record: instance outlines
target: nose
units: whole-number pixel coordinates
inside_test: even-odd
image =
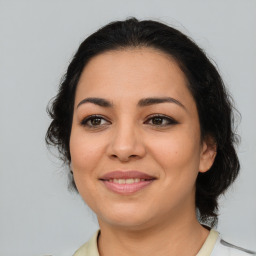
[[[127,121],[126,124],[119,125],[114,131],[113,129],[113,135],[111,136],[107,151],[108,156],[112,158],[118,159],[122,162],[127,162],[131,160],[132,159],[139,159],[144,157],[146,153],[145,144],[144,146],[143,140],[143,136],[135,126],[136,125],[127,125]]]

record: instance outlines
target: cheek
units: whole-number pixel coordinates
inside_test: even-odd
[[[199,168],[200,156],[200,150],[199,143],[195,140],[191,140],[191,134],[183,134],[180,136],[177,135],[167,140],[160,142],[156,148],[154,153],[156,160],[161,166],[162,172],[161,171],[162,178],[162,182],[159,192],[162,195],[170,195],[165,197],[164,201],[166,202],[163,207],[167,207],[171,200],[174,205],[176,205],[183,201],[189,200],[193,201],[194,195],[195,184],[198,173]]]
[[[87,204],[90,205],[92,204],[91,200],[91,195],[96,193],[94,183],[96,179],[95,174],[93,171],[96,167],[97,163],[99,162],[100,154],[99,144],[89,136],[85,136],[85,134],[78,129],[80,128],[74,128],[71,133],[70,142],[70,149],[72,168],[74,180],[79,193]]]
[[[91,195],[96,193],[96,188],[94,184],[97,178],[94,170],[97,169],[99,161],[102,156],[102,152],[105,152],[102,149],[102,145],[99,140],[99,138],[95,138],[92,136],[85,135],[83,131],[78,128],[74,128],[71,133],[70,142],[70,149],[72,168],[74,180],[77,188],[80,194],[87,203],[90,205]]]
[[[166,138],[160,141],[155,141],[157,142],[153,143],[155,145],[154,149],[155,153],[163,160],[160,162],[165,162],[170,163],[168,162],[179,164],[185,164],[191,160],[192,159],[199,159],[200,151],[199,143],[191,139],[191,137],[187,134],[183,134],[180,136],[170,136],[170,138],[166,139]]]
[[[154,155],[156,159],[155,159],[161,166],[164,171],[165,178],[176,179],[180,178],[185,179],[188,177],[192,178],[197,175],[199,169],[200,155],[200,143],[197,135],[190,132],[172,133],[169,137],[166,136],[161,139],[155,140],[151,140],[153,146],[150,147],[152,151],[152,155]]]
[[[91,136],[85,136],[84,133],[80,132],[79,129],[75,129],[71,131],[70,144],[70,149],[71,159],[72,165],[74,169],[74,172],[82,172],[86,174],[90,173],[90,171],[94,166],[94,165],[97,161],[98,156],[99,157],[101,149],[100,150],[100,145],[94,138],[93,140]]]

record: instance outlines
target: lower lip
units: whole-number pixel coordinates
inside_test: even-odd
[[[116,193],[121,194],[131,194],[143,189],[151,184],[154,180],[144,180],[146,181],[141,181],[136,183],[128,184],[122,184],[106,181],[102,181],[108,189]]]

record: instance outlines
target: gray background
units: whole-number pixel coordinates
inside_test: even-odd
[[[55,95],[60,80],[72,56],[83,39],[102,25],[113,20],[134,16],[141,19],[156,19],[177,27],[195,40],[218,64],[219,69],[235,100],[242,115],[242,119],[239,129],[242,141],[238,151],[242,166],[241,173],[238,180],[226,196],[221,199],[220,218],[218,229],[228,241],[244,247],[256,250],[256,134],[256,99],[256,77],[255,73],[256,61],[256,0],[215,0],[209,1],[203,0],[185,1],[179,0],[137,1],[133,0],[125,1],[118,0],[98,1],[65,1],[61,0],[47,1],[24,1],[0,0],[0,114],[1,118],[0,133],[0,255],[11,256],[32,256],[53,255],[68,256],[91,236],[98,227],[96,218],[78,196],[67,191],[67,183],[66,172],[55,157],[48,152],[44,143],[44,136],[50,121],[45,110],[49,99]]]

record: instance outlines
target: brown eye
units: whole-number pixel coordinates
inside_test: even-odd
[[[152,118],[152,123],[156,125],[162,125],[163,119],[164,118],[159,117],[156,117]]]
[[[81,125],[84,126],[88,127],[89,128],[96,128],[100,127],[104,125],[107,125],[105,124],[109,122],[107,121],[103,118],[103,117],[95,115],[91,116],[90,116],[82,120]]]
[[[178,122],[175,120],[173,118],[162,115],[158,115],[154,116],[148,119],[147,123],[148,123],[155,126],[165,126],[177,124]]]
[[[100,118],[94,118],[90,120],[91,124],[94,125],[100,125],[102,119]]]

